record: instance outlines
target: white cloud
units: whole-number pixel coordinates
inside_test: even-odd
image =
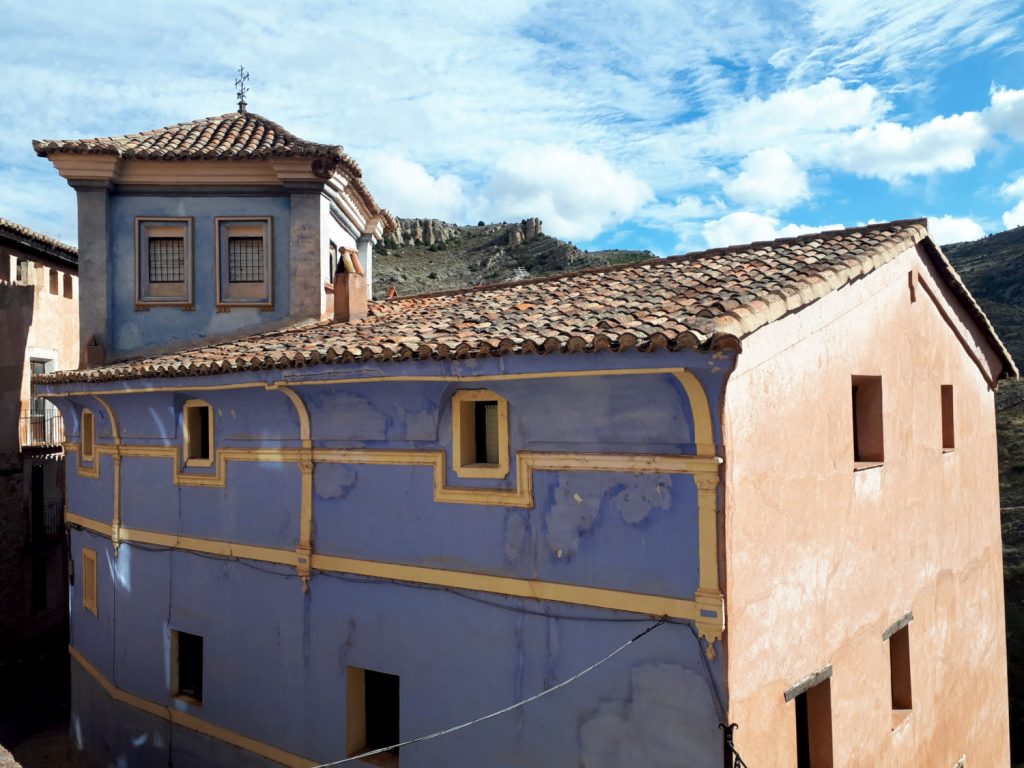
[[[842,224],[813,225],[793,224],[783,224],[778,217],[745,211],[741,211],[728,214],[718,219],[705,222],[702,227],[702,233],[708,248],[744,244],[752,242],[769,240],[825,230],[842,228]]]
[[[994,87],[990,93],[991,103],[986,112],[987,120],[994,132],[1004,133],[1017,141],[1024,141],[1024,90],[1014,90],[1001,87]]]
[[[493,218],[511,220],[535,215],[543,219],[546,233],[566,239],[588,240],[615,225],[630,218],[654,197],[651,188],[627,171],[615,169],[602,155],[585,153],[573,148],[554,146],[522,147],[509,152],[497,161],[495,170],[486,188],[489,210]]]
[[[1009,229],[1024,225],[1024,200],[1021,200],[1017,205],[1002,214],[1002,220],[1005,227]]]
[[[365,181],[379,203],[399,216],[423,218],[436,218],[448,221],[464,221],[468,202],[463,180],[454,174],[431,175],[422,164],[394,155],[373,153],[363,158]]]
[[[1003,195],[1009,198],[1024,198],[1024,174],[1012,182],[1003,185],[1000,190]]]
[[[723,182],[723,190],[734,201],[746,206],[766,208],[772,210],[783,210],[809,198],[810,192],[806,173],[796,165],[791,156],[783,149],[774,147],[754,151],[739,162],[739,174]]]
[[[969,217],[959,217],[948,215],[933,217],[928,217],[929,232],[936,242],[943,244],[963,242],[979,239],[984,236],[984,230],[976,221]]]
[[[987,143],[990,133],[978,112],[967,112],[949,117],[938,116],[921,125],[910,127],[896,122],[885,122],[861,128],[848,135],[837,138],[818,159],[824,167],[831,166],[865,177],[875,177],[891,182],[899,182],[912,175],[926,175],[941,171],[959,171],[974,167],[976,153]]]

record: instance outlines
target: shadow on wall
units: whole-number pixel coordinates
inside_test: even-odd
[[[25,367],[28,334],[32,322],[35,299],[35,286],[26,286],[2,284],[0,288],[0,466],[8,463],[17,463],[19,418],[21,406],[21,390]]]

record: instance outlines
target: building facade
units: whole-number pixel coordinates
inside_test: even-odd
[[[31,376],[78,366],[78,298],[77,249],[4,219],[0,219],[0,657],[18,652],[24,645],[48,630],[61,626],[67,619],[65,588],[66,554],[63,521],[64,484],[63,429],[58,409],[32,391]]]
[[[725,756],[720,724],[739,723],[735,744],[753,766],[908,765],[1006,764],[1008,745],[992,390],[1014,365],[920,221],[895,222],[498,286],[367,303],[373,244],[392,220],[374,204],[339,147],[312,147],[258,116],[237,113],[133,136],[36,145],[79,190],[84,264],[107,263],[97,287],[109,300],[82,328],[95,365],[38,379],[68,427],[74,733],[83,749],[108,761],[140,766],[170,759],[197,765],[320,765],[438,733],[531,698],[508,713],[353,763],[384,765],[720,766]],[[270,307],[235,307],[223,298],[240,284]],[[295,194],[323,220],[297,224]],[[285,163],[289,181],[269,189],[266,174]],[[262,279],[235,280],[256,258]],[[329,234],[333,225],[358,233],[345,243]]]

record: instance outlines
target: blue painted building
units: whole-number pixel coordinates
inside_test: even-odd
[[[722,419],[727,381],[737,363],[746,315],[738,306],[803,279],[782,262],[805,243],[778,245],[779,262],[759,262],[749,249],[677,258],[492,287],[367,303],[374,243],[393,222],[373,201],[342,148],[309,144],[259,116],[237,113],[116,139],[36,143],[80,194],[84,369],[37,380],[64,416],[68,437],[68,509],[72,557],[73,735],[86,752],[116,765],[320,765],[443,731],[557,687],[551,694],[469,727],[352,763],[417,766],[720,766],[724,758],[720,723],[728,715]],[[815,251],[820,262],[868,236],[882,253],[920,237],[918,223],[897,223],[841,233]],[[757,263],[767,286],[729,278]],[[579,678],[574,677],[653,625],[650,631]]]

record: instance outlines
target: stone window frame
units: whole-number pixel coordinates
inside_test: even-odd
[[[140,216],[134,218],[135,260],[135,310],[146,310],[156,307],[168,307],[186,310],[195,310],[194,297],[194,226],[192,217],[172,217]],[[164,289],[155,289],[155,285],[174,285],[174,283],[150,283],[148,275],[148,244],[150,237],[178,237],[182,237],[184,245],[184,280],[181,292],[161,294]]]
[[[508,402],[506,398],[488,389],[463,389],[455,392],[452,397],[451,404],[453,467],[457,476],[464,478],[502,479],[508,476],[510,463],[510,451]],[[497,402],[498,452],[498,463],[477,463],[469,460],[475,443],[475,417],[473,411],[475,404],[481,401],[493,401]]]
[[[274,303],[273,216],[232,216],[214,218],[215,250],[214,268],[216,307],[218,311],[228,311],[235,307],[254,307],[266,311],[273,310]],[[238,236],[263,238],[264,280],[256,283],[230,283],[227,278],[227,243],[233,232]],[[260,290],[256,290],[253,286],[259,286]]]

